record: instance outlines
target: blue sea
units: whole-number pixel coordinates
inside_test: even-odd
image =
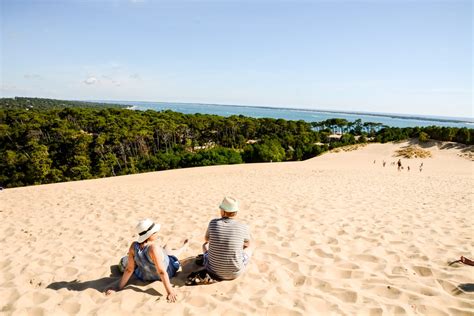
[[[121,104],[128,105],[130,109],[143,110],[154,110],[156,111],[169,110],[186,114],[193,114],[197,113],[206,114],[212,114],[221,116],[242,115],[257,118],[280,118],[288,120],[303,120],[309,122],[316,122],[326,120],[332,118],[341,118],[350,121],[354,121],[359,118],[364,122],[375,122],[394,127],[404,127],[427,126],[433,125],[440,126],[461,127],[474,128],[474,118],[463,118],[411,115],[361,112],[345,112],[317,110],[254,106],[225,105],[213,104],[187,103],[155,102],[131,101],[106,101],[102,100],[97,102]]]

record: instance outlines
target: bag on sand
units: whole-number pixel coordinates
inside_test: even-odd
[[[122,273],[124,272],[127,266],[128,262],[128,256],[125,256],[121,258],[119,262],[118,267],[119,271]]]
[[[188,286],[201,285],[212,284],[221,281],[218,277],[214,275],[205,269],[197,271],[196,271],[189,274],[185,283]]]
[[[196,256],[195,263],[200,266],[204,266],[204,255],[202,254],[200,254]]]

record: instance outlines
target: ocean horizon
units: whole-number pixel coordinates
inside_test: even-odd
[[[135,101],[90,100],[87,101],[120,104],[129,106],[129,109],[146,111],[147,110],[153,110],[157,111],[170,110],[186,114],[209,114],[223,116],[242,115],[257,118],[270,118],[292,120],[303,120],[309,122],[314,122],[323,121],[332,118],[341,118],[350,121],[354,121],[359,118],[364,122],[373,122],[393,127],[438,126],[461,127],[474,128],[474,118],[466,117],[454,117],[427,115],[373,112],[351,111],[345,111],[318,109],[295,108],[270,106],[230,105],[219,104],[197,103],[169,102]]]

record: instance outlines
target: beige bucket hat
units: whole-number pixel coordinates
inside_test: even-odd
[[[239,210],[239,203],[236,199],[232,197],[226,196],[221,203],[219,207],[223,210],[227,212],[238,212]]]

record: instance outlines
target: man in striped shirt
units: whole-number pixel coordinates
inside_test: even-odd
[[[238,201],[231,197],[225,197],[220,206],[221,218],[211,220],[208,226],[205,237],[205,243],[203,246],[204,258],[204,262],[206,269],[221,279],[226,280],[230,280],[234,279],[240,275],[248,263],[252,253],[250,247],[250,235],[248,226],[241,223],[235,220],[238,210]]]

